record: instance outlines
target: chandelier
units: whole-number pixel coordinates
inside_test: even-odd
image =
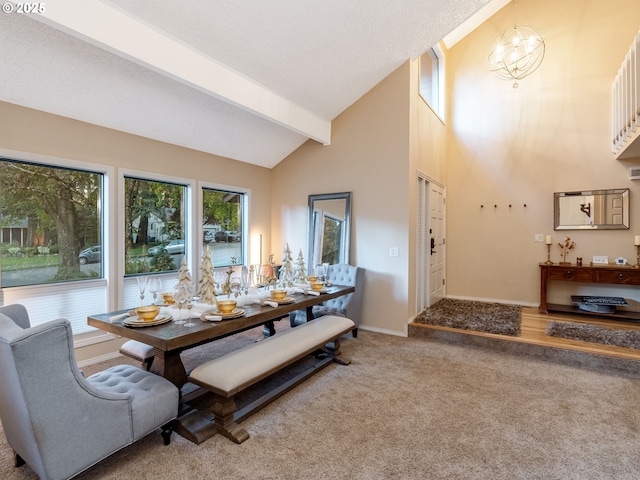
[[[543,59],[545,51],[545,42],[541,34],[533,27],[517,27],[514,21],[514,26],[503,31],[495,40],[490,50],[489,57],[490,71],[494,72],[502,79],[514,81],[513,88],[518,88],[518,81],[533,73],[539,66]],[[514,6],[517,16],[517,5],[514,1]]]

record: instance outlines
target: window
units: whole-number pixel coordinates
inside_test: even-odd
[[[208,188],[202,188],[203,206],[203,243],[209,246],[212,256],[212,260],[214,267],[228,266],[232,264],[232,258],[235,259],[235,263],[239,265],[245,264],[245,240],[244,229],[246,194],[242,193]]]
[[[125,240],[125,275],[130,275],[153,272],[177,271],[186,252],[185,233],[185,207],[186,185],[131,177],[124,177],[125,219],[124,230]]]
[[[440,118],[444,118],[444,58],[439,48],[436,46],[429,50],[420,57],[420,79],[419,84],[420,94],[425,101]]]
[[[0,242],[1,252],[0,273],[0,288],[45,284],[102,277],[101,235],[102,225],[101,211],[103,180],[103,174],[93,172],[26,162],[4,158],[0,160]]]
[[[108,303],[106,272],[104,255],[106,240],[103,235],[103,227],[109,215],[106,199],[108,180],[111,169],[85,163],[37,156],[33,155],[30,159],[0,158],[0,304],[22,303],[27,308],[33,326],[61,317],[68,318],[75,334],[93,331],[86,323],[87,312],[106,311]]]

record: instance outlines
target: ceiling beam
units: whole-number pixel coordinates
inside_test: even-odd
[[[245,77],[160,31],[117,9],[98,0],[57,0],[46,4],[46,12],[32,17],[50,26],[188,86],[266,119],[325,145],[331,144],[331,122],[322,118],[268,89],[249,78]]]

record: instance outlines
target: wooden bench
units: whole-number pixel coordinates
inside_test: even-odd
[[[336,358],[339,354],[339,337],[356,328],[353,321],[344,317],[327,315],[316,319],[205,363],[193,369],[189,376],[189,381],[213,393],[214,401],[211,409],[214,415],[213,423],[216,433],[220,433],[237,443],[241,443],[249,438],[248,433],[238,425],[244,419],[280,396],[328,364],[334,362],[346,365],[351,362]],[[319,350],[323,352],[313,366],[241,409],[237,409],[234,396],[238,393],[293,363]]]

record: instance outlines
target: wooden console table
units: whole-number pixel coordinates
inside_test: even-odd
[[[544,314],[550,311],[590,315],[640,321],[640,312],[636,312],[619,310],[613,314],[587,312],[573,305],[547,304],[547,287],[549,281],[561,281],[621,285],[640,285],[640,269],[636,269],[629,266],[610,265],[594,266],[583,266],[552,264],[551,265],[540,263],[541,283],[539,312]]]

